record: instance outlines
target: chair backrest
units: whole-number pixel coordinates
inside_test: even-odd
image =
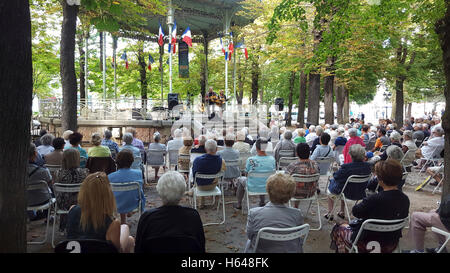
[[[178,161],[179,151],[176,149],[172,150],[168,150],[169,164],[172,165],[177,165]]]
[[[306,183],[312,183],[318,181],[320,178],[320,174],[318,173],[310,175],[297,174],[293,174],[292,176],[295,182]]]
[[[191,153],[190,156],[190,161],[193,162],[194,161],[196,157],[203,155],[205,154],[203,153]]]
[[[240,172],[241,160],[239,159],[235,159],[237,160],[225,160],[226,169],[224,177],[228,179],[240,177]]]
[[[240,153],[241,167],[241,171],[245,170],[247,159],[253,155],[249,152],[247,153]]]
[[[107,241],[91,239],[78,239],[76,240],[66,240],[58,244],[55,248],[55,253],[120,253],[117,249],[112,243],[111,241]]]
[[[278,168],[276,169],[280,170],[286,167],[290,164],[299,160],[298,159],[297,157],[280,157],[278,161]]]
[[[28,194],[32,195],[34,194],[33,192],[46,193],[47,193],[49,198],[51,197],[50,188],[49,190],[48,184],[46,181],[42,180],[39,180],[35,181],[30,181],[27,185],[26,189],[27,193],[25,194],[29,195]],[[27,195],[27,199],[29,199],[28,197]]]
[[[154,164],[159,165],[165,165],[165,158],[166,150],[148,149],[147,152],[147,164],[152,165]],[[163,158],[163,162],[160,162],[159,159]],[[157,161],[152,161],[152,159],[154,159]]]
[[[258,232],[255,243],[254,252],[258,252],[257,251],[260,239],[282,242],[294,240],[300,238],[304,238],[299,242],[303,245],[307,238],[309,232],[310,226],[309,224],[302,224],[304,225],[288,228],[279,228],[267,227],[261,228]]]
[[[44,164],[44,167],[48,169],[51,173],[54,172],[55,172],[61,169],[63,167],[60,165],[54,165],[48,164]]]
[[[407,159],[411,157],[410,154],[415,154],[415,151],[417,150],[413,150],[409,149],[408,150],[404,155],[400,161],[400,164],[405,165],[404,161],[406,160],[404,159]]]
[[[220,185],[222,181],[221,180],[223,179],[224,173],[225,172],[221,171],[215,174],[210,174],[196,173],[194,179],[194,184],[198,183],[197,182],[197,179],[214,179],[218,178],[219,180],[219,185]]]
[[[178,156],[178,160],[179,160],[187,162],[192,163],[191,158],[192,157],[188,154],[179,154]],[[187,165],[187,169],[183,169],[182,167],[184,167],[183,164],[178,164],[178,162],[177,161],[178,171],[189,172],[189,164]]]
[[[351,249],[355,249],[357,245],[359,239],[361,235],[364,230],[376,232],[392,232],[403,229],[408,223],[409,221],[407,216],[406,218],[400,219],[391,220],[369,219],[365,220],[362,224],[356,236]]]
[[[338,145],[340,146],[336,146],[334,151],[335,157],[336,162],[340,165],[340,161],[339,157],[343,152],[343,150],[345,146],[343,145]]]
[[[266,184],[267,180],[271,175],[275,174],[275,170],[273,171],[259,172],[251,171],[248,173],[247,178],[247,189],[249,194],[252,193],[266,193]]]
[[[331,171],[331,169],[332,163],[336,161],[336,158],[334,157],[319,157],[314,160],[319,164],[319,166],[321,174],[326,174],[326,173]]]
[[[71,184],[56,183],[53,185],[53,189],[57,203],[55,204],[58,204],[58,200],[61,198],[61,194],[64,193],[77,193],[80,191],[81,183]],[[68,212],[68,211],[69,210],[65,211]]]
[[[295,157],[295,152],[292,148],[291,150],[281,150],[279,151],[279,155],[280,159],[282,157]]]
[[[348,184],[351,183],[358,184],[362,183],[366,183],[370,180],[371,176],[371,174],[367,175],[351,175],[347,180],[343,187],[341,192],[344,193],[345,189],[346,189]],[[359,200],[363,198],[365,193],[365,188],[361,188],[362,192],[361,193],[361,198],[356,199]],[[347,196],[345,197],[348,199],[349,199]]]
[[[142,162],[142,157],[140,156],[136,156],[135,155],[134,160],[131,166],[132,169],[140,169],[140,167],[143,161]]]
[[[189,236],[157,236],[159,237],[146,238],[143,243],[141,251],[144,253],[205,253],[205,249],[204,246],[202,247],[196,238]]]

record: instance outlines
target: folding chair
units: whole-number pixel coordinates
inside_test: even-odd
[[[412,162],[408,164],[405,163],[405,160],[410,157],[410,153],[411,154],[415,155],[416,150],[412,150],[408,149],[408,150],[404,155],[400,162],[400,163],[403,167],[403,168],[406,173],[408,166],[409,168],[413,167],[413,166]]]
[[[331,214],[333,214],[335,209],[338,202],[343,199],[344,201],[345,208],[347,217],[350,223],[351,220],[349,211],[347,203],[347,200],[356,201],[355,205],[361,200],[364,198],[365,192],[365,188],[363,189],[362,190],[361,194],[358,199],[347,199],[344,193],[346,188],[349,183],[356,183],[354,184],[366,183],[368,182],[372,175],[371,174],[369,175],[351,175],[347,180],[341,192],[336,199],[333,205],[333,210],[332,208]]]
[[[338,165],[340,166],[341,164],[339,156],[343,154],[343,150],[345,146],[346,145],[338,145],[340,146],[336,146],[334,151],[335,157],[335,159]]]
[[[279,161],[280,159],[284,157],[285,158],[295,158],[295,151],[293,150],[280,150],[278,154],[278,161]],[[277,163],[277,170],[280,169],[279,162],[278,162]],[[284,165],[283,167],[285,167]]]
[[[54,198],[50,198],[47,203],[39,205],[33,206],[27,206],[27,210],[30,211],[34,211],[34,212],[42,210],[48,210],[46,221],[45,236],[43,241],[33,242],[27,242],[27,244],[44,244],[47,240],[47,236],[49,224],[50,214],[51,209],[56,201],[56,199]],[[47,182],[42,180],[38,180],[40,181],[33,181],[29,184],[27,186],[27,193],[32,194],[28,192],[32,191],[41,190],[48,191],[50,197],[50,191]]]
[[[436,194],[435,193],[439,188],[444,180],[444,173],[442,173],[442,177],[439,183],[437,184],[433,190],[432,194]]]
[[[220,172],[216,174],[208,174],[196,173],[194,180],[193,196],[194,202],[194,209],[198,209],[196,207],[196,201],[197,197],[202,197],[213,196],[213,204],[215,201],[215,196],[221,196],[221,200],[220,198],[218,204],[217,208],[217,212],[219,210],[220,202],[222,202],[223,216],[223,220],[219,223],[207,223],[202,225],[205,226],[219,224],[224,224],[225,222],[225,203],[223,190],[222,183],[224,172]],[[197,184],[197,179],[200,179],[219,179],[218,184],[219,185],[215,187],[215,189],[208,191],[199,190]]]
[[[60,170],[62,166],[60,165],[54,165],[48,164],[44,164],[44,167],[48,169],[50,172],[52,176],[53,177],[56,172]]]
[[[335,163],[335,157],[319,157],[315,160],[319,165],[319,167],[323,167],[327,166],[326,170],[327,170],[326,174],[322,174],[320,175],[323,176],[327,176],[327,177],[331,176],[332,172],[332,165],[334,161]],[[322,169],[321,172],[322,173]]]
[[[303,240],[300,240],[300,245],[304,245],[308,235],[310,228],[309,224],[302,224],[304,225],[288,228],[277,228],[269,227],[261,228],[258,232],[255,243],[254,252],[256,254],[259,243],[261,239],[265,240],[282,242],[294,240],[299,238],[303,238]]]
[[[445,241],[441,246],[437,252],[437,253],[441,253],[442,251],[446,246],[450,239],[450,233],[448,232],[435,227],[432,227],[431,229],[432,231],[441,235],[445,236],[446,240]]]
[[[246,153],[240,153],[241,167],[240,166],[241,172],[241,173],[245,171],[246,167],[246,163],[248,158],[252,156],[250,152]]]
[[[277,170],[282,170],[288,166],[290,164],[299,160],[298,159],[297,157],[280,157],[277,163],[278,166]]]
[[[232,180],[236,178],[240,177],[240,169],[241,163],[240,159],[236,159],[238,160],[225,160],[226,170],[224,174],[224,181],[225,179],[229,180]],[[233,175],[229,173],[234,169],[235,170],[239,170],[238,175]],[[228,190],[228,183],[225,183],[225,185],[227,185],[226,189]]]
[[[138,213],[140,218],[143,209],[142,207],[142,203],[141,188],[140,183],[136,181],[131,181],[133,182],[115,183],[110,183],[112,192],[113,192],[116,197],[116,193],[131,191],[136,191],[137,193],[138,200],[136,201],[138,202],[137,207]]]
[[[313,201],[316,201],[317,205],[318,218],[319,222],[319,227],[316,229],[310,229],[313,230],[321,230],[322,224],[321,220],[320,213],[319,199],[317,195],[317,191],[314,191],[314,192],[313,196],[308,197],[304,198],[300,198],[292,197],[289,201],[289,206],[291,206],[291,200],[292,202],[299,201],[310,201],[308,208],[305,215],[307,215],[310,209],[311,205]],[[320,174],[307,175],[293,174],[292,176],[295,182],[298,183],[311,183],[318,182],[320,178]]]
[[[423,145],[424,142],[428,141],[429,137],[426,137],[422,140],[414,140],[416,144],[416,146],[420,149]],[[419,143],[416,142],[418,141]]]
[[[427,161],[423,164],[423,166],[419,172],[420,173],[425,172],[427,166],[430,162],[434,165],[432,166],[436,166],[436,162],[440,162],[438,161],[442,159],[439,153],[435,153],[439,150],[437,149],[443,149],[443,146],[436,146],[433,151],[430,157],[424,157],[420,158],[421,162],[423,160]]]
[[[58,244],[55,248],[55,253],[119,253],[119,252],[112,242],[108,241],[99,240],[93,239],[77,239],[75,240],[65,240]]]
[[[246,191],[245,189],[246,194],[247,206],[247,216],[250,209],[249,196],[260,195],[268,195],[267,191],[265,186],[268,178],[272,175],[275,174],[275,171],[263,172],[258,172],[250,171],[247,176],[246,187]],[[263,182],[259,181],[255,182],[256,181],[251,181],[252,179],[250,178],[263,178],[264,180]],[[242,210],[243,214],[244,210]]]
[[[60,199],[62,194],[67,193],[77,193],[80,191],[81,183],[73,184],[69,184],[55,183],[53,186],[56,201],[55,203],[55,207],[53,215],[54,217],[52,231],[52,247],[55,248],[54,240],[55,234],[55,228],[57,220],[57,217],[62,214],[66,214],[67,215],[69,211],[69,209],[65,210],[66,209],[59,209],[57,205],[58,203],[57,201]]]
[[[178,161],[179,151],[176,149],[170,150],[168,150],[167,157],[168,155],[168,160],[167,160],[169,164],[169,170],[170,170],[172,166],[176,166],[178,165]]]
[[[355,239],[351,247],[351,248],[346,247],[349,252],[354,253],[352,252],[358,253],[358,247],[357,245],[360,237],[363,231],[364,230],[376,232],[392,232],[403,229],[408,223],[409,216],[403,219],[390,220],[370,219],[365,220],[361,226]],[[380,253],[380,247],[378,243],[378,249],[376,244],[375,249],[370,253]],[[399,242],[395,251],[393,252],[399,252],[400,249]],[[370,241],[368,244],[369,248]]]

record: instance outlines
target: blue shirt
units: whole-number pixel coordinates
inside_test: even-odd
[[[134,158],[139,157],[141,157],[141,154],[140,149],[132,145],[124,145],[118,149],[121,151],[125,149],[127,149],[133,152],[133,154]],[[131,168],[134,169],[140,169],[140,162],[136,160],[133,161]],[[142,158],[141,158],[141,162],[142,162]]]
[[[140,186],[141,204],[142,211],[144,210],[146,201],[143,190],[143,184],[142,171],[128,168],[122,168],[117,171],[110,174],[108,176],[110,183],[114,183],[135,182],[139,182]],[[119,213],[127,213],[132,211],[138,207],[138,203],[139,195],[134,191],[126,191],[122,192],[113,192],[116,199],[116,205]]]
[[[246,172],[266,172],[275,171],[276,168],[275,159],[273,156],[261,156],[257,155],[248,158],[246,165]],[[247,184],[251,191],[256,192],[262,192],[262,193],[266,192],[266,178],[262,177],[256,177],[247,180]]]
[[[196,157],[193,163],[192,170],[193,177],[196,177],[195,176],[197,172],[203,174],[215,174],[219,172],[222,168],[222,159],[220,155],[203,154],[203,155]],[[197,179],[196,181],[199,186],[212,184],[213,180],[214,179]]]
[[[110,139],[103,139],[101,143],[102,146],[106,146],[110,149],[111,153],[114,153],[115,151],[116,155],[119,151],[119,147],[118,144]]]

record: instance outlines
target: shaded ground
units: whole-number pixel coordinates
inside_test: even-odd
[[[231,203],[226,205],[226,224],[209,226],[204,227],[206,240],[206,251],[214,253],[238,253],[243,252],[245,246],[246,238],[245,228],[246,226],[246,215],[242,215],[241,211],[234,211]],[[410,209],[410,213],[417,211],[423,211],[427,212],[433,209],[437,208],[437,202],[441,197],[440,193],[432,194],[433,186],[428,186],[420,192],[414,191],[416,185],[410,185],[422,182],[426,176],[425,174],[419,174],[415,171],[408,175],[407,181],[403,189],[410,199],[411,203]],[[306,242],[304,246],[304,251],[311,253],[327,253],[334,252],[329,248],[330,242],[330,232],[335,222],[328,222],[322,217],[327,211],[327,204],[324,193],[326,182],[326,178],[321,178],[320,183],[321,193],[319,198],[325,198],[320,201],[320,211],[322,219],[322,229],[319,231],[310,231]],[[28,240],[42,240],[44,235],[45,225],[44,220],[40,220],[28,223],[27,234]],[[220,207],[219,213],[216,209],[216,205],[209,206],[205,209],[199,210],[203,223],[214,221],[219,223],[222,211]],[[146,209],[162,205],[155,188],[154,180],[145,191],[147,200]],[[42,245],[28,245],[28,252],[35,253],[52,253],[53,249],[51,243],[51,226],[50,224],[47,243]],[[310,224],[313,228],[318,226],[317,207],[313,204],[305,220],[305,222]],[[400,244],[402,249],[413,249],[412,241],[407,237],[408,229],[404,229]],[[437,242],[430,229],[426,234],[425,247],[437,247]],[[131,226],[131,234],[135,236],[138,220],[138,215],[136,214],[128,219]],[[227,202],[235,201],[232,191],[226,191],[225,200]],[[251,207],[257,206],[259,198],[256,196],[251,199]],[[301,202],[300,209],[305,213],[309,202]],[[55,238],[55,243],[65,238],[64,237],[56,231]],[[189,200],[185,197],[180,203],[189,207]],[[152,170],[149,177],[155,177]]]

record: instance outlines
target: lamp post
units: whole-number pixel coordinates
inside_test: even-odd
[[[386,89],[383,93],[384,98],[386,103],[385,108],[386,109],[385,112],[385,119],[387,119],[387,111],[388,107],[387,103],[389,102],[392,95],[388,90],[387,86]]]

